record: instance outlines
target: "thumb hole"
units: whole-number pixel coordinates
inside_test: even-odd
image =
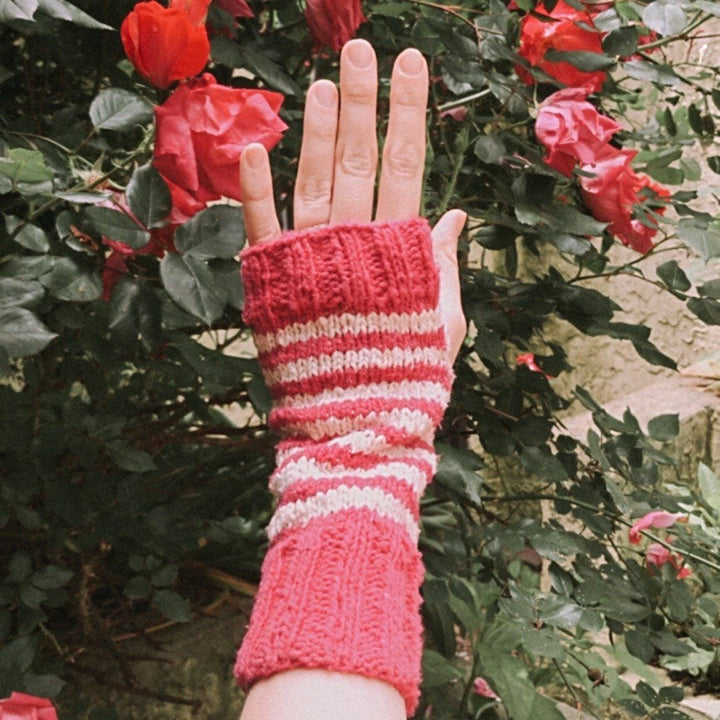
[[[462,309],[457,256],[457,246],[460,235],[467,219],[467,215],[463,210],[455,209],[445,213],[434,227],[431,233],[435,261],[438,267],[440,283],[440,293],[439,308],[447,333],[449,361],[453,363],[467,333],[467,323]]]

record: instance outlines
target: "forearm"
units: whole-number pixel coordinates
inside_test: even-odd
[[[364,676],[323,670],[305,669],[294,669],[279,673],[255,684],[249,692],[244,705],[240,720],[338,720],[404,720],[406,716],[404,700],[398,691],[388,683]]]
[[[420,496],[434,473],[436,461],[432,441],[449,396],[451,380],[443,323],[438,311],[438,279],[426,221],[418,220],[377,225],[347,225],[289,236],[243,257],[243,270],[248,297],[244,314],[253,327],[265,378],[275,402],[269,422],[283,437],[270,487],[280,500],[268,529],[270,545],[251,623],[236,663],[235,674],[244,687],[293,668],[322,669],[367,677],[393,686],[403,698],[407,714],[412,714],[419,695],[422,626],[419,611],[423,566],[417,546]]]

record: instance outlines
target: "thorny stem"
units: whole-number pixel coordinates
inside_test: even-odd
[[[713,16],[709,14],[705,15],[700,10],[681,33],[674,35],[668,36],[652,42],[640,46],[641,51],[645,51],[659,47],[681,39],[686,39],[692,31],[712,18]]]

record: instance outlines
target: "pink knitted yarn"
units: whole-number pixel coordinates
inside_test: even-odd
[[[439,282],[426,220],[417,219],[401,222],[337,225],[288,234],[273,242],[256,245],[243,252],[242,268],[246,294],[244,317],[254,331],[260,362],[275,403],[269,423],[283,437],[270,487],[280,501],[268,528],[270,543],[248,632],[236,659],[235,674],[240,684],[248,688],[254,681],[293,667],[318,668],[360,674],[392,683],[404,697],[408,714],[413,713],[418,703],[422,644],[419,608],[423,566],[417,546],[420,496],[436,469],[432,440],[449,398],[452,374],[447,358],[445,333],[438,310]]]

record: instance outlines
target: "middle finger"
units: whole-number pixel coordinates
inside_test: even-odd
[[[340,111],[338,137],[336,146],[332,204],[330,218],[330,223],[350,221],[370,222],[372,218],[374,188],[377,165],[376,110],[377,84],[377,68],[375,54],[369,43],[363,40],[354,40],[347,43],[342,49],[340,71]]]

